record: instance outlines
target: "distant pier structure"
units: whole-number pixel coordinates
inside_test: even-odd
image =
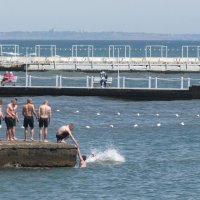
[[[110,45],[106,47],[96,47],[93,45],[73,45],[69,48],[64,47],[60,48],[55,45],[36,45],[33,47],[21,47],[16,44],[0,44],[0,69],[5,70],[9,68],[13,70],[57,70],[80,71],[97,71],[101,70],[116,71],[171,71],[196,72],[200,71],[200,46],[188,45],[181,46],[180,48],[170,49],[164,45],[146,45],[144,49],[138,48],[128,45]],[[140,52],[140,56],[138,56],[138,52]]]

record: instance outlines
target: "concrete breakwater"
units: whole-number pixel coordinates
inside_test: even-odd
[[[40,71],[49,70],[55,70],[78,71],[97,71],[101,70],[114,71],[148,71],[163,72],[167,71],[184,72],[200,72],[200,62],[198,58],[194,57],[187,58],[183,57],[170,57],[172,58],[166,57],[133,57],[129,58],[119,57],[120,58],[112,57],[52,57],[17,57],[19,56],[14,57],[0,56],[0,62],[1,70],[8,70],[6,69],[15,70],[26,70],[26,66],[29,71],[34,70]]]
[[[185,100],[200,99],[200,86],[198,85],[194,85],[187,89],[133,89],[129,89],[107,88],[65,88],[59,88],[51,87],[53,88],[31,87],[1,87],[0,94],[0,96],[4,96],[8,97],[15,96],[42,96],[46,95],[57,96],[61,95],[70,96],[96,96],[110,98],[126,99],[131,100],[137,100],[135,101],[141,100],[145,101],[154,100],[165,100],[163,101],[172,100]]]
[[[12,166],[31,167],[74,167],[76,163],[76,160],[77,150],[74,145],[70,145],[53,143],[25,142],[20,141],[10,142],[4,141],[0,141],[0,167]]]

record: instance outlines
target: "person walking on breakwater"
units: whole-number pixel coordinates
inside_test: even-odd
[[[56,136],[58,144],[59,143],[66,143],[66,141],[64,140],[66,140],[70,137],[73,141],[78,149],[79,147],[79,146],[77,142],[72,133],[72,129],[73,130],[75,126],[72,124],[68,124],[70,125],[64,125],[60,127],[57,131]]]
[[[7,103],[6,112],[5,121],[7,128],[7,139],[8,141],[12,141],[14,140],[13,135],[13,129],[15,124],[15,120],[18,120],[18,117],[15,112],[15,109],[14,109],[16,105],[17,104],[16,99],[14,99],[10,101],[12,102],[8,104]]]
[[[2,127],[1,122],[3,118],[4,120],[4,117],[2,109],[3,100],[0,98],[0,129]]]
[[[51,108],[48,104],[48,100],[44,100],[46,101],[41,105],[40,104],[38,116],[39,120],[39,141],[42,142],[42,136],[43,126],[44,128],[44,142],[48,142],[47,138],[48,130],[48,126],[50,122],[51,116]]]
[[[30,127],[31,141],[34,141],[34,118],[33,116],[34,114],[37,120],[37,115],[31,98],[29,98],[28,97],[27,102],[23,107],[22,114],[24,117],[24,124],[23,122],[24,130],[24,141],[29,141],[27,140],[28,130],[28,126]]]

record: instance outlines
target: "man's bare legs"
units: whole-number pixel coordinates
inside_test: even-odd
[[[44,142],[48,142],[47,138],[48,132],[48,128],[46,126],[44,129]]]
[[[39,127],[39,141],[42,142],[42,128],[43,130],[42,126],[40,129]]]
[[[28,133],[28,128],[25,128],[24,133],[24,141],[28,141],[28,137],[27,139]],[[33,139],[34,133],[34,128],[31,128],[30,133],[31,137],[31,141],[35,140]]]

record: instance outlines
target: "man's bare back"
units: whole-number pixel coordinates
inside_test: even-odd
[[[50,118],[51,114],[51,107],[46,104],[42,104],[39,109],[39,117],[42,118]]]
[[[36,113],[35,112],[34,105],[32,103],[28,103],[24,105],[23,110],[23,116],[34,116],[32,115]]]

